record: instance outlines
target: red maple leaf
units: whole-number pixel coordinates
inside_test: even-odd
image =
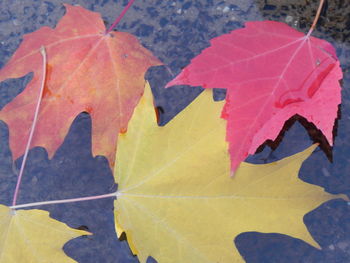
[[[0,81],[10,78],[18,78],[30,72],[35,72],[33,78],[24,91],[10,103],[4,107],[0,114],[0,118],[6,122],[10,129],[10,146],[12,150],[14,159],[18,158],[24,151],[33,119],[34,111],[38,99],[42,70],[42,58],[40,54],[40,47],[44,45],[47,55],[47,72],[44,92],[35,132],[31,146],[41,146],[46,148],[51,158],[64,139],[72,122],[77,115],[84,111],[90,113],[92,120],[92,151],[94,155],[105,155],[112,167],[114,162],[118,132],[125,130],[134,108],[143,92],[145,82],[144,73],[151,66],[160,64],[159,60],[141,45],[135,36],[122,32],[112,32],[105,34],[106,30],[100,15],[78,6],[65,5],[67,10],[66,15],[60,20],[55,29],[44,27],[35,32],[25,35],[22,43],[11,59],[0,72]]]
[[[278,135],[286,120],[297,113],[316,125],[323,133],[331,145],[333,141],[332,135],[333,125],[341,99],[341,92],[339,82],[343,75],[333,47],[326,41],[302,33],[283,23],[270,21],[246,23],[245,28],[239,29],[213,39],[210,47],[206,49],[199,55],[173,80],[166,86],[185,84],[207,88],[227,88],[226,103],[221,116],[227,120],[227,138],[231,160],[231,168],[234,172],[241,162],[250,154],[254,154],[257,148],[268,139],[274,140]]]

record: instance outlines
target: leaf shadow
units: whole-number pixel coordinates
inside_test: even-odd
[[[257,148],[256,153],[260,153],[264,150],[266,146],[270,147],[274,151],[277,149],[283,140],[285,136],[286,132],[290,130],[296,122],[300,123],[304,127],[313,143],[317,143],[327,157],[330,162],[333,162],[333,158],[332,147],[326,138],[323,134],[313,123],[308,121],[307,119],[300,115],[296,114],[286,121],[283,127],[278,135],[275,140],[270,140],[264,141],[266,142]],[[338,129],[338,123],[341,118],[341,105],[339,105],[338,110],[337,117],[334,123],[333,130],[332,135],[333,133],[333,140],[336,138]]]

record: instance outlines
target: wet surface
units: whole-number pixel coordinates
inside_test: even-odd
[[[137,35],[143,45],[152,51],[165,65],[152,68],[146,73],[153,90],[157,105],[161,110],[161,125],[165,124],[201,92],[201,87],[175,87],[164,90],[164,85],[205,48],[209,46],[209,39],[243,26],[245,21],[269,19],[286,23],[306,33],[311,24],[318,5],[318,1],[305,0],[293,1],[292,6],[288,0],[262,1],[245,0],[237,1],[212,1],[208,0],[188,1],[147,1],[137,0],[116,29]],[[114,191],[116,187],[106,159],[101,156],[91,157],[91,118],[83,112],[75,120],[63,144],[59,149],[52,160],[48,160],[46,151],[40,147],[30,151],[29,157],[19,198],[19,203],[102,194]],[[324,204],[304,217],[304,221],[314,238],[321,246],[323,250],[318,250],[302,241],[281,234],[243,233],[233,240],[247,262],[337,262],[341,263],[350,261],[350,206],[343,200],[334,200]],[[330,193],[341,193],[350,195],[350,144],[350,73],[350,2],[346,0],[327,1],[317,28],[313,35],[331,42],[336,48],[344,73],[342,96],[341,117],[337,123],[336,134],[333,151],[333,163],[329,162],[326,155],[322,150],[318,150],[306,161],[301,170],[300,177],[305,181],[325,187]],[[125,241],[118,241],[114,231],[113,214],[113,200],[106,199],[86,202],[40,207],[49,211],[53,217],[68,224],[72,227],[85,227],[95,235],[76,239],[67,243],[64,248],[66,253],[79,262],[138,262],[137,258],[132,255]],[[61,1],[50,0],[46,1],[2,0],[0,4],[0,68],[4,65],[21,42],[23,34],[35,31],[44,25],[53,27],[65,12]],[[270,162],[301,151],[314,142],[309,135],[315,132],[304,128],[299,122],[295,122],[285,133],[282,141],[274,151],[267,146],[259,153],[249,158],[251,162],[259,163]],[[10,204],[16,180],[15,174],[20,167],[21,157],[12,165],[11,153],[8,147],[8,129],[5,123],[0,123],[0,203]],[[91,10],[100,12],[107,24],[111,24],[128,1],[94,0],[64,1],[71,4],[79,4]],[[0,84],[0,107],[2,107],[22,90],[32,76],[27,76],[18,80],[9,80]],[[224,92],[219,89],[215,95],[219,98],[224,98]]]

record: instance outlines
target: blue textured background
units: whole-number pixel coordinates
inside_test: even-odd
[[[234,0],[220,1],[201,0],[187,1],[136,0],[134,5],[118,26],[117,30],[129,32],[138,36],[142,44],[149,49],[164,62],[165,66],[151,68],[147,74],[155,96],[157,105],[162,108],[161,125],[165,124],[201,92],[201,87],[176,87],[164,90],[164,85],[205,48],[209,46],[210,39],[237,28],[242,27],[245,21],[270,19],[285,22],[302,31],[307,31],[318,5],[317,0],[273,1]],[[74,122],[63,144],[59,149],[52,160],[48,160],[46,151],[42,148],[35,148],[30,152],[18,203],[25,203],[44,200],[70,198],[108,193],[117,189],[105,158],[101,156],[91,157],[91,120],[88,114],[81,113]],[[350,262],[350,206],[343,200],[334,200],[324,204],[304,217],[304,221],[312,235],[322,246],[322,250],[317,250],[304,242],[281,234],[243,233],[232,239],[247,262]],[[327,40],[335,46],[344,71],[341,112],[335,131],[336,135],[333,152],[333,164],[329,161],[322,150],[317,150],[303,165],[300,176],[303,180],[325,187],[330,193],[342,193],[350,195],[350,143],[350,73],[350,2],[346,0],[327,1],[314,35]],[[50,211],[51,216],[73,227],[81,227],[93,232],[93,236],[81,237],[67,243],[63,248],[68,255],[82,263],[129,262],[138,262],[137,258],[132,255],[126,242],[118,240],[114,231],[112,199],[39,207]],[[53,27],[64,13],[62,2],[54,0],[41,1],[33,0],[1,0],[0,5],[0,67],[2,67],[20,44],[23,34],[32,32],[45,25]],[[317,141],[324,140],[313,127],[304,128],[298,121],[287,127],[281,144],[273,152],[269,146],[265,146],[260,153],[248,158],[251,162],[259,163],[270,162],[303,150],[314,141],[308,135],[313,134]],[[16,160],[14,166],[8,146],[8,129],[6,123],[0,122],[0,203],[10,205],[21,160]],[[72,4],[79,4],[91,10],[100,12],[107,24],[111,24],[128,1],[94,0],[70,0],[64,2]],[[0,108],[25,88],[25,84],[32,78],[30,74],[18,80],[8,80],[0,84]],[[216,94],[218,98],[223,98],[225,93],[219,89]]]

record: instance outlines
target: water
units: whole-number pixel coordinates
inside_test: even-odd
[[[137,35],[142,43],[164,62],[165,66],[151,68],[147,74],[155,96],[157,106],[161,108],[161,125],[165,124],[201,92],[201,88],[178,87],[164,90],[164,85],[205,48],[209,46],[209,39],[243,26],[245,21],[270,19],[287,23],[303,32],[307,31],[317,7],[317,1],[300,0],[291,5],[286,1],[255,1],[251,0],[212,1],[208,0],[188,1],[144,1],[138,0],[119,25],[117,29]],[[46,151],[41,148],[35,148],[30,152],[19,199],[19,203],[102,194],[111,192],[116,189],[106,159],[100,156],[93,158],[91,154],[91,118],[82,112],[75,120],[66,139],[52,160],[48,160]],[[300,240],[278,234],[244,233],[236,237],[234,241],[240,252],[248,262],[350,262],[350,207],[345,201],[333,200],[306,215],[304,220],[310,232],[323,248],[319,251]],[[333,152],[333,163],[329,162],[324,152],[318,150],[303,166],[300,176],[303,180],[325,187],[328,192],[350,194],[350,165],[349,160],[350,120],[350,5],[349,1],[336,0],[327,2],[318,26],[313,35],[327,40],[335,46],[344,71],[341,112],[341,118],[337,121],[336,136]],[[95,234],[91,236],[78,238],[67,243],[64,248],[68,255],[80,262],[138,262],[137,258],[133,257],[126,242],[117,240],[114,231],[112,200],[107,199],[87,202],[41,207],[50,211],[51,216],[74,227],[84,227]],[[45,25],[53,27],[64,13],[61,1],[23,1],[1,0],[0,5],[0,66],[3,66],[18,46],[24,33],[31,32]],[[302,150],[312,143],[308,133],[302,125],[297,122],[286,132],[281,144],[273,151],[268,147],[248,160],[258,163],[274,161]],[[10,204],[16,179],[15,172],[19,167],[21,160],[17,160],[14,168],[8,145],[8,130],[6,124],[0,123],[0,177],[1,203]],[[102,13],[103,19],[110,24],[121,11],[127,1],[71,0],[64,2],[72,4],[79,4],[89,9]],[[0,106],[2,107],[21,91],[32,76],[28,76],[19,80],[6,81],[0,85]],[[216,95],[219,99],[224,97],[224,91],[218,90]],[[309,128],[309,133],[316,132]]]

